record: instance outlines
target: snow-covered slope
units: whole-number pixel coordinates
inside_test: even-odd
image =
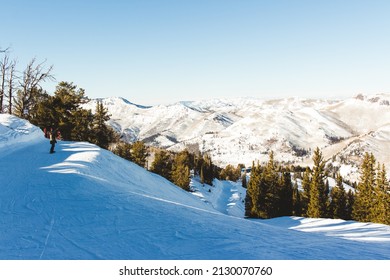
[[[295,98],[275,100],[262,100],[251,98],[224,100],[218,99],[193,102],[181,102],[169,105],[163,105],[152,107],[144,107],[133,104],[121,98],[108,98],[102,100],[112,116],[110,123],[127,141],[143,140],[148,144],[180,151],[186,147],[208,153],[212,156],[214,162],[223,167],[228,164],[244,163],[249,167],[254,160],[267,161],[269,151],[274,150],[276,160],[297,164],[309,164],[311,160],[311,153],[317,146],[324,150],[327,159],[335,158],[339,166],[343,164],[349,166],[348,170],[355,169],[365,151],[373,153],[379,161],[390,167],[390,157],[388,151],[390,140],[390,95],[382,94],[368,97],[361,95],[343,101],[327,100],[310,100]],[[86,107],[94,110],[96,101],[92,101]],[[344,176],[354,177],[346,172]]]
[[[320,233],[303,232],[289,229],[285,219],[280,223],[276,220],[273,225],[258,221],[254,221],[228,215],[231,210],[221,209],[224,199],[229,199],[228,193],[237,191],[232,187],[226,192],[226,184],[221,182],[218,190],[212,190],[215,196],[206,198],[214,203],[207,203],[190,193],[185,192],[164,179],[91,144],[79,142],[58,142],[55,154],[49,154],[49,145],[36,128],[23,121],[8,115],[0,115],[1,133],[0,144],[0,259],[390,259],[390,228],[383,226],[381,240],[356,241]],[[296,226],[302,222],[291,218],[285,218]],[[361,231],[360,223],[354,223],[357,236]]]

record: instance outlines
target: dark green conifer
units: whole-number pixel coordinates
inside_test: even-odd
[[[307,211],[307,216],[314,218],[324,217],[326,214],[326,203],[328,198],[326,191],[326,186],[324,181],[325,177],[325,162],[321,152],[318,146],[314,152],[313,159],[314,165],[312,174],[312,178],[310,186],[310,198]]]
[[[131,155],[132,161],[138,165],[142,167],[145,167],[147,158],[148,157],[148,153],[146,145],[141,141],[138,141],[132,144]]]
[[[122,142],[121,142],[116,145],[117,146],[113,149],[113,153],[121,157],[130,161],[132,160],[132,157],[131,152],[132,146],[130,143]]]
[[[155,155],[154,161],[152,163],[150,171],[160,175],[169,180],[172,180],[171,174],[172,170],[172,160],[168,152],[162,150],[158,152]]]
[[[190,160],[188,151],[183,151],[176,155],[173,162],[172,169],[172,177],[173,183],[185,190],[190,192],[190,167],[189,169],[190,164]]]
[[[293,202],[293,210],[292,215],[297,216],[301,216],[302,214],[302,210],[301,195],[300,191],[299,191],[297,182],[295,182],[293,188],[292,200]]]
[[[303,175],[302,183],[302,187],[303,191],[301,197],[301,199],[302,213],[307,214],[308,205],[310,200],[310,194],[311,176],[311,171],[308,166],[306,168]]]
[[[101,147],[107,149],[110,143],[114,141],[115,137],[115,133],[112,128],[107,125],[106,122],[110,119],[110,115],[108,114],[108,110],[104,107],[102,102],[98,100],[97,102],[96,109],[94,116],[93,125],[93,131],[92,140],[91,142],[96,144]]]
[[[260,196],[260,189],[261,173],[261,169],[258,163],[257,166],[253,163],[251,171],[251,175],[248,183],[247,184],[247,189],[245,201],[245,216],[248,217],[260,217],[259,214],[260,210],[259,208],[260,204],[259,200]]]
[[[280,177],[281,179],[279,185],[279,203],[278,201],[279,207],[279,211],[277,215],[278,216],[291,216],[293,212],[293,187],[291,179],[291,173],[287,171],[283,171]]]
[[[375,157],[371,154],[366,153],[363,159],[363,162],[360,170],[361,174],[360,181],[357,187],[354,204],[353,211],[353,219],[357,221],[366,222],[370,222],[372,219],[372,209],[376,206],[373,204],[374,200],[373,197],[374,193],[375,179]]]
[[[372,218],[372,222],[376,223],[389,224],[389,219],[390,214],[389,209],[389,186],[388,188],[389,183],[387,177],[385,167],[384,165],[380,166],[378,162],[376,177],[377,175],[374,191],[372,214],[371,213]]]
[[[344,188],[341,175],[338,173],[336,176],[336,186],[331,189],[330,196],[331,200],[330,201],[330,208],[329,213],[331,218],[342,219],[347,219],[347,195]]]

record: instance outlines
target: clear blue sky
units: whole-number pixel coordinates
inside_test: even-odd
[[[92,98],[98,97],[121,96],[133,102],[148,105],[186,100],[195,100],[212,98],[251,96],[268,99],[290,96],[314,97],[349,97],[359,93],[375,94],[390,91],[390,1],[368,0],[234,0],[126,0],[121,1],[53,0],[40,1],[18,0],[0,0],[1,17],[0,48],[11,47],[11,56],[18,58],[20,70],[34,56],[39,61],[47,60],[47,65],[54,65],[54,75],[58,81],[70,81],[86,90],[86,94]],[[54,91],[54,84],[47,84],[45,88]]]

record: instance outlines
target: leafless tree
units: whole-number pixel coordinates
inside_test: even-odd
[[[6,89],[6,84],[7,76],[10,65],[9,58],[8,54],[5,54],[4,58],[0,61],[0,113],[4,112],[3,111],[3,105]]]
[[[15,79],[17,79],[16,74],[15,76],[16,70],[16,62],[15,60],[10,63],[10,65],[8,75],[8,97],[7,95],[8,101],[8,113],[11,114],[12,114],[12,110],[13,104],[12,105],[13,99],[13,95],[15,88]]]
[[[14,98],[14,112],[17,116],[24,117],[28,117],[26,116],[34,104],[34,100],[36,100],[38,93],[42,92],[41,83],[50,80],[54,80],[54,77],[51,73],[53,69],[53,65],[47,68],[44,65],[46,61],[41,63],[37,63],[35,58],[30,61],[25,69],[19,82],[19,89],[16,98]]]
[[[3,50],[0,49],[0,53],[7,53],[9,49],[10,48],[7,48]]]

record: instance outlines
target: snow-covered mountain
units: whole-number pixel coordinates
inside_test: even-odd
[[[333,164],[341,167],[342,175],[351,177],[364,152],[372,152],[379,161],[390,167],[390,154],[386,152],[390,147],[390,95],[381,94],[373,96],[360,95],[346,100],[312,100],[296,98],[273,100],[262,100],[251,98],[224,100],[218,99],[193,102],[181,102],[173,104],[150,107],[135,105],[122,98],[112,98],[102,99],[103,103],[108,109],[111,116],[110,124],[128,141],[142,140],[151,145],[167,148],[176,151],[188,148],[211,154],[215,163],[222,165],[243,163],[249,166],[256,160],[265,161],[270,151],[274,151],[277,160],[296,164],[311,164],[311,154],[315,147],[320,147],[327,159],[333,158]],[[85,106],[93,110],[96,104],[96,99]]]
[[[216,182],[215,186],[202,186],[193,180],[194,194],[186,192],[161,177],[94,145],[88,143],[58,141],[55,154],[49,154],[50,145],[38,128],[13,116],[0,114],[0,259],[153,259],[322,259],[390,259],[390,227],[384,225],[337,220],[286,217],[264,221],[244,219],[241,215],[243,190],[231,182]]]

